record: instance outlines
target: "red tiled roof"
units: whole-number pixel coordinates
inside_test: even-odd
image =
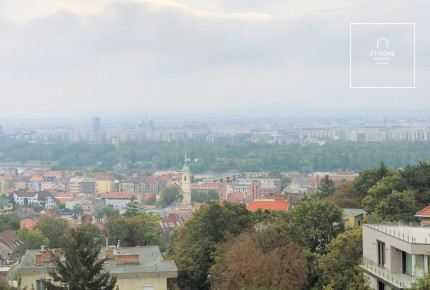
[[[430,206],[427,206],[427,207],[421,210],[416,213],[416,216],[426,216],[430,217]]]
[[[34,177],[31,177],[30,181],[43,181],[43,177],[36,176],[32,176]]]
[[[264,200],[255,200],[246,208],[250,211],[255,211],[259,209],[263,210],[263,211],[267,210],[271,211],[275,210],[280,211],[288,211],[288,201],[283,199],[266,199]]]
[[[160,225],[163,230],[169,229],[170,230],[176,229],[178,227],[183,224],[183,223],[179,216],[175,215],[171,215],[169,216],[163,217],[161,221],[160,220]]]
[[[0,180],[5,180],[12,181],[13,179],[13,177],[11,176],[0,176]]]
[[[43,174],[46,176],[61,175],[61,172],[59,171],[48,171]]]
[[[36,221],[33,220],[29,218],[25,219],[20,222],[20,228],[26,228],[30,230],[32,230],[35,225],[37,224]]]
[[[170,212],[170,214],[174,215],[175,214],[189,214],[191,213],[191,209],[172,209]]]
[[[227,197],[227,200],[231,202],[238,201],[243,201],[244,197],[244,192],[235,192],[233,193],[229,193]]]
[[[105,192],[107,193],[102,193],[100,194],[100,198],[113,199],[130,199],[133,197],[137,198],[138,197],[138,193],[134,192]]]

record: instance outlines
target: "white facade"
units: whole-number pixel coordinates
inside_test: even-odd
[[[370,279],[371,287],[378,290],[397,289],[406,289],[410,287],[414,281],[424,276],[424,273],[428,271],[430,260],[430,228],[421,227],[376,225],[363,225],[363,260],[361,266]]]
[[[44,204],[44,208],[48,209],[52,208],[55,204],[55,198],[45,193],[36,192],[32,193],[24,192],[14,192],[13,195],[15,203],[21,205],[30,205],[34,203],[36,203],[40,205]]]

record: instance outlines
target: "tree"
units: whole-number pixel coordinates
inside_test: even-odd
[[[359,176],[354,180],[353,185],[354,191],[357,195],[357,198],[361,201],[367,194],[368,190],[374,186],[377,182],[381,180],[385,177],[396,175],[398,173],[394,170],[388,170],[383,162],[377,170],[376,168],[366,169],[360,172]]]
[[[213,289],[248,289],[259,286],[268,287],[265,289],[301,289],[306,285],[307,275],[306,260],[301,250],[296,244],[287,242],[283,245],[274,248],[264,252],[256,242],[258,238],[255,233],[246,233],[232,239],[223,244],[217,254],[216,263],[210,269],[210,279]]]
[[[137,215],[138,211],[138,203],[136,199],[137,198],[133,196],[130,200],[130,201],[131,202],[127,203],[126,210],[124,214],[124,216],[129,217],[133,217]]]
[[[271,171],[270,171],[267,176],[269,178],[280,178],[278,179],[282,178],[282,177],[279,171],[275,169]]]
[[[175,187],[171,186],[173,187],[168,187],[164,189],[160,199],[157,204],[163,208],[167,207],[168,206],[174,202],[174,201],[180,199],[179,188]]]
[[[26,228],[20,228],[16,233],[14,238],[15,242],[20,245],[17,250],[19,254],[24,254],[27,249],[37,249],[41,247],[42,245],[46,247],[49,247],[50,243],[49,239],[44,236],[42,232],[38,229],[29,230]]]
[[[320,254],[326,254],[326,245],[334,238],[344,231],[344,223],[343,223],[341,210],[334,204],[330,201],[313,198],[315,199],[304,200],[300,201],[291,211],[290,220],[299,230],[297,234],[301,235],[306,247],[312,252]]]
[[[74,215],[75,216],[83,214],[83,210],[82,206],[78,203],[77,203],[73,206],[73,210],[72,208]]]
[[[50,217],[52,216],[43,216],[38,219],[37,223],[33,229],[38,229],[48,238],[50,242],[50,246],[54,248],[59,248],[61,245],[61,240],[65,237],[69,230],[69,223],[65,219]]]
[[[109,217],[119,215],[119,210],[112,207],[114,206],[111,205],[109,205],[101,209],[97,209],[96,212],[96,218],[100,219],[104,217]]]
[[[406,190],[402,192],[397,191],[401,177],[400,178],[399,172],[393,175],[384,177],[368,190],[368,194],[362,201],[362,207],[370,214],[376,215],[389,221],[401,221],[408,222],[414,219],[413,214],[420,208],[416,205],[415,194],[412,190]]]
[[[318,196],[321,198],[325,198],[331,196],[335,191],[335,185],[334,181],[330,179],[328,175],[326,175],[320,182],[318,189]]]
[[[102,259],[101,261],[97,261],[100,251],[100,247],[95,240],[93,235],[84,228],[80,228],[71,230],[70,236],[62,241],[63,246],[61,252],[62,260],[58,256],[54,261],[54,267],[48,270],[49,275],[52,277],[52,281],[45,281],[48,290],[76,290],[80,289],[85,290],[99,290],[97,289],[113,290],[116,285],[116,277],[111,277],[109,272],[103,270],[103,266],[106,259]]]
[[[334,289],[349,289],[348,286],[350,282],[354,279],[355,271],[355,267],[359,265],[362,255],[362,227],[356,227],[349,232],[340,234],[327,245],[327,253],[319,257],[319,265],[322,272],[323,285],[329,285]]]
[[[163,240],[158,232],[158,228],[160,220],[160,216],[151,212],[139,212],[136,216],[132,217],[119,216],[117,217],[109,218],[105,225],[105,230],[106,236],[115,241],[120,240],[124,246],[143,246],[156,245],[163,246]]]
[[[332,196],[327,197],[327,199],[335,204],[340,208],[361,208],[361,205],[359,200],[357,199],[357,195],[353,187],[353,183],[351,182],[347,182],[341,184],[336,187],[335,191]]]
[[[424,276],[423,277],[418,279],[417,281],[413,283],[410,289],[411,290],[430,290],[430,272],[426,272]]]
[[[5,215],[0,215],[0,232],[2,232],[8,229],[17,230],[19,229],[20,225],[19,219],[18,218]]]
[[[226,235],[237,235],[249,228],[252,224],[252,217],[250,212],[246,209],[244,205],[225,202],[221,205],[216,202],[208,201],[197,210],[188,221],[174,232],[171,238],[172,242],[168,252],[172,259],[174,259],[178,269],[178,277],[175,283],[182,289],[208,289],[209,285],[207,281],[207,277],[209,269],[214,263],[214,254],[219,244],[226,241]]]

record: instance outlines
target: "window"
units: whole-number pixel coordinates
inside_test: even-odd
[[[409,275],[412,275],[412,255],[403,251],[402,252],[402,272]]]
[[[385,264],[385,243],[380,241],[377,241],[378,259],[378,265],[383,267]]]
[[[142,290],[154,290],[154,286],[152,285],[143,285],[143,286]]]
[[[378,285],[377,289],[380,290],[385,290],[385,284],[383,282],[379,281],[378,280]]]

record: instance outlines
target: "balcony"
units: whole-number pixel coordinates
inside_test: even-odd
[[[392,273],[389,269],[379,266],[378,264],[367,258],[363,257],[360,267],[366,271],[366,273],[380,280],[387,282],[393,286],[399,289],[405,289],[410,288],[412,284],[416,280],[411,276],[406,274],[398,273]]]

